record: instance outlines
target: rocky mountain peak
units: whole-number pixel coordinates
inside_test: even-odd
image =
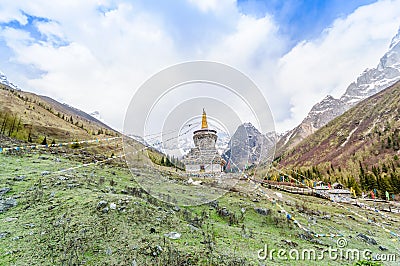
[[[314,105],[302,123],[303,124],[302,129],[305,134],[310,134],[328,122],[337,115],[337,113],[340,108],[340,100],[335,98],[329,94],[320,102]]]
[[[311,113],[313,113],[321,111],[325,111],[326,109],[330,109],[336,107],[338,100],[333,97],[334,96],[328,95],[320,102],[313,106],[310,112]]]
[[[253,126],[250,122],[245,122],[247,123],[244,123],[238,127],[238,130],[245,130],[246,132],[246,134],[251,135],[257,135],[261,134],[257,128]]]
[[[398,33],[393,39],[388,52],[381,58],[379,63],[376,68],[367,69],[357,78],[356,82],[351,83],[344,94],[340,99],[345,106],[346,104],[349,108],[358,102],[371,96],[392,85],[400,79],[400,34]]]
[[[392,40],[389,50],[380,60],[380,62],[377,68],[380,70],[384,70],[383,69],[392,67],[393,68],[400,69],[400,30]]]
[[[322,101],[322,102],[326,101],[330,101],[336,99],[331,95],[327,95]]]
[[[391,50],[400,43],[400,26],[398,32],[394,37],[393,36],[391,43],[389,47],[389,50]]]
[[[228,163],[228,170],[232,170],[244,169],[242,167],[259,164],[268,160],[272,160],[273,154],[275,151],[276,136],[275,132],[269,132],[264,135],[254,126],[248,122],[240,125],[237,129],[230,140],[227,148],[222,156]]]

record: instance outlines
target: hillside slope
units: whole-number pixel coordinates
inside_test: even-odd
[[[54,142],[64,141],[88,139],[98,135],[110,135],[115,136],[119,134],[106,125],[82,111],[60,103],[48,97],[26,92],[12,88],[4,84],[0,84],[0,134],[15,138],[20,140],[32,142],[40,142],[46,137],[48,141],[56,141]]]
[[[0,265],[227,265],[299,265],[298,260],[278,257],[261,259],[257,257],[258,251],[268,244],[268,250],[286,248],[313,249],[319,252],[329,247],[336,248],[337,237],[316,237],[315,234],[340,234],[349,240],[349,248],[363,250],[367,248],[375,253],[382,253],[381,246],[388,250],[384,254],[398,254],[398,242],[392,242],[397,239],[374,224],[365,222],[354,215],[354,210],[379,223],[385,223],[385,227],[398,233],[398,217],[393,213],[387,213],[383,218],[380,212],[348,205],[343,208],[327,200],[282,192],[279,197],[271,190],[262,187],[255,191],[250,190],[248,181],[240,181],[235,188],[236,192],[231,191],[217,200],[200,206],[182,207],[161,202],[149,195],[133,181],[133,177],[125,167],[119,166],[112,161],[105,164],[92,164],[77,168],[82,163],[70,154],[54,154],[35,151],[28,154],[6,156],[0,153],[0,163],[3,167],[0,177],[0,227]],[[321,256],[322,259],[301,261],[305,265],[348,265],[356,263],[357,259],[342,259],[334,260]],[[280,207],[287,209],[297,222],[307,228],[308,233],[288,219]],[[59,174],[58,169],[72,167],[70,171]],[[367,244],[365,235],[373,239],[375,245]],[[388,207],[377,203],[380,209]]]
[[[280,162],[281,164],[286,165],[299,166],[316,165],[324,163],[332,163],[333,166],[340,166],[345,167],[355,163],[362,162],[367,165],[372,165],[390,158],[398,159],[399,152],[400,132],[400,82],[397,83],[377,94],[363,101],[342,115],[338,117],[304,140],[293,149],[283,155]]]

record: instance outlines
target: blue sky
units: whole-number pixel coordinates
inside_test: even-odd
[[[33,0],[28,2],[11,1],[0,6],[0,68],[12,82],[27,90],[46,95],[89,112],[98,110],[111,126],[121,129],[126,108],[136,89],[153,74],[171,65],[190,60],[210,60],[228,64],[240,70],[256,82],[266,98],[272,110],[278,131],[288,130],[301,122],[313,104],[321,100],[329,93],[338,98],[365,68],[375,67],[387,49],[400,24],[400,0],[361,1],[357,0],[306,1],[250,0],[186,0],[166,1],[144,0],[82,1],[78,0],[64,1]]]
[[[238,0],[238,7],[245,13],[255,15],[259,17],[265,16],[265,14],[271,14],[280,26],[280,31],[291,39],[292,43],[317,37],[326,28],[330,26],[334,20],[341,17],[345,17],[353,12],[357,8],[363,5],[367,5],[376,2],[376,0],[291,0]]]

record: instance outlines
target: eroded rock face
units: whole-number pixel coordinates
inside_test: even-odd
[[[228,168],[237,169],[243,169],[243,167],[248,166],[262,162],[273,156],[276,139],[275,132],[271,132],[264,135],[256,128],[250,123],[244,123],[238,127],[231,139],[228,146],[228,149],[224,152],[223,157],[226,162],[228,162]]]

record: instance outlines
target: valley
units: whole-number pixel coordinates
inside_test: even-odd
[[[249,122],[241,121],[232,136],[214,125],[208,126],[205,108],[199,122],[191,117],[188,130],[176,129],[142,136],[120,132],[107,125],[98,111],[88,113],[45,96],[21,90],[0,73],[0,265],[300,265],[400,265],[400,29],[376,67],[366,70],[337,98],[329,95],[311,108],[308,114],[298,126],[284,133],[274,131],[262,132]],[[134,128],[138,114],[134,113],[130,121]]]
[[[313,249],[318,252],[330,246],[337,247],[338,238],[346,238],[346,248],[363,250],[368,249],[374,254],[399,254],[398,239],[389,232],[398,232],[399,214],[376,211],[382,204],[378,202],[365,202],[371,209],[362,208],[351,205],[341,205],[319,198],[280,192],[242,180],[222,197],[208,204],[194,207],[180,207],[161,202],[149,195],[136,185],[117,152],[114,159],[94,158],[88,162],[88,156],[82,156],[82,149],[92,154],[96,144],[86,144],[80,151],[69,148],[51,148],[15,153],[0,154],[0,163],[2,170],[0,177],[1,201],[8,208],[0,213],[1,229],[0,264],[31,264],[52,265],[56,264],[119,265],[185,265],[200,264],[223,265],[252,265],[256,264],[275,265],[319,265],[328,261],[331,266],[355,263],[363,259],[347,260],[343,257],[333,260],[328,257],[312,260],[296,260],[289,257],[258,259],[259,251],[267,245],[269,250]],[[118,140],[106,144],[105,148],[113,149],[122,144]],[[389,261],[385,265],[397,264]]]

